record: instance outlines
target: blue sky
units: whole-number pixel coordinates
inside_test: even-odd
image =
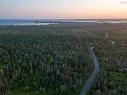
[[[123,4],[119,3],[122,1],[118,0],[0,0],[0,18],[39,18],[43,19],[47,18],[50,19],[59,18],[126,18],[127,16],[127,4]],[[125,1],[127,0],[123,0]]]

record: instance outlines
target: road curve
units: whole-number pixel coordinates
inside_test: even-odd
[[[90,49],[90,53],[92,57],[94,65],[95,66],[93,71],[91,75],[87,81],[85,85],[80,94],[81,95],[87,95],[95,80],[98,73],[101,69],[100,70],[100,65],[94,52],[94,47],[91,47]]]

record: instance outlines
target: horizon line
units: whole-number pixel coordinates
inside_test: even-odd
[[[127,18],[0,18],[0,20],[126,20]]]

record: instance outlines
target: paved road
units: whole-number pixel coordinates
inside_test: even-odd
[[[80,94],[81,95],[87,95],[94,82],[99,71],[101,70],[100,67],[99,63],[96,56],[94,52],[94,47],[91,47],[90,49],[90,53],[92,57],[94,65],[95,65],[95,67],[92,74],[87,81],[83,89]]]

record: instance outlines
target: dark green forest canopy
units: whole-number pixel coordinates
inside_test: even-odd
[[[119,95],[126,95],[127,89],[127,72],[127,62],[126,64],[127,56],[127,52],[126,48],[127,44],[127,37],[126,24],[93,24],[83,25],[84,24],[77,25],[73,25],[62,25],[40,26],[0,26],[0,82],[3,84],[0,84],[0,94],[9,93],[13,95],[73,95],[78,95],[87,80],[91,74],[93,69],[93,66],[89,52],[89,48],[93,45],[96,49],[96,53],[99,58],[102,68],[102,72],[99,74],[95,83],[89,94],[91,95],[95,93],[102,93],[99,95],[112,95],[115,93]]]

